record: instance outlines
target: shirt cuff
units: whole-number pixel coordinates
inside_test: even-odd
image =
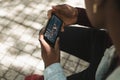
[[[52,78],[59,78],[61,76],[62,79],[65,80],[66,80],[66,78],[64,74],[63,70],[60,64],[61,63],[55,63],[51,65],[46,68],[44,72],[44,76],[45,80],[49,80],[54,79]],[[60,79],[56,79],[58,80]],[[51,78],[51,79],[50,79],[50,78]]]
[[[90,24],[92,23],[90,22],[85,9],[76,7],[76,8],[78,11],[78,15],[76,24],[77,24],[89,27],[94,27]]]

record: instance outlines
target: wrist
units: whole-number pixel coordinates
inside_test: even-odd
[[[75,6],[74,11],[74,18],[73,23],[74,25],[77,21],[78,17],[78,10]]]
[[[92,23],[90,22],[85,9],[83,8],[76,7],[77,11],[78,11],[77,14],[77,19],[75,24],[77,24],[89,27],[94,27],[90,24]]]
[[[54,61],[56,62],[45,63],[45,68],[46,68],[51,65],[57,63],[61,63],[58,61]]]
[[[75,13],[74,14],[76,18],[78,15],[78,10],[75,6],[74,11],[75,9]]]
[[[51,65],[55,63],[60,63],[60,57],[58,57],[55,59],[46,60],[44,61],[45,65],[45,69],[46,68]]]

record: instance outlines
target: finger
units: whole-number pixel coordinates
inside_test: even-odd
[[[49,20],[52,14],[53,13],[55,13],[58,9],[59,11],[59,6],[58,5],[56,6],[52,6],[52,9],[48,10],[48,15],[47,13],[48,18]]]
[[[52,10],[48,10],[48,14],[47,12],[48,19],[50,19],[52,12]]]
[[[52,13],[54,13],[58,16],[60,16],[58,12],[60,12],[56,9],[52,8],[52,9],[48,11],[47,15],[48,19],[50,19],[52,15]]]
[[[43,34],[45,30],[45,27],[44,27],[39,31],[39,35]]]
[[[57,10],[63,10],[63,9],[66,5],[67,4],[64,4],[60,5],[52,6],[52,8],[54,11]]]
[[[64,11],[64,6],[62,5],[55,5],[57,6],[52,6],[52,12],[56,14],[57,16],[61,18],[63,16],[60,16],[64,14],[64,13],[63,9]]]
[[[53,11],[55,10],[52,9],[50,10],[49,10],[47,15],[48,17],[48,19],[50,19]]]
[[[44,49],[48,49],[47,48],[49,49],[50,48],[49,44],[45,41],[43,33],[44,33],[45,29],[45,27],[44,27],[40,30],[39,35],[39,39],[40,43]]]
[[[39,39],[40,41],[40,36],[41,36],[42,39],[44,37],[40,35],[42,35],[44,34],[45,28],[44,26],[39,32]]]
[[[42,42],[40,40],[41,48],[41,52],[42,54],[41,55],[43,59],[46,54],[45,49],[43,46]]]
[[[43,35],[41,35],[40,38],[40,42],[43,48],[46,49],[50,49],[50,45],[45,41]]]
[[[58,37],[55,44],[55,48],[58,49],[59,49],[59,37]]]
[[[49,50],[50,52],[50,48],[46,41],[42,38],[40,40],[41,47],[41,51],[42,55],[41,53],[42,58],[43,58],[48,55],[49,52],[50,54]]]

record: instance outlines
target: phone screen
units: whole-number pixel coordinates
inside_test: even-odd
[[[63,23],[63,21],[58,17],[54,14],[52,14],[52,15],[48,22],[44,33],[44,37],[47,42],[53,47],[54,47],[56,40],[61,29],[61,27]]]

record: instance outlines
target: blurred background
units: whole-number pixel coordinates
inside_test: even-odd
[[[24,80],[24,78],[26,75],[33,74],[38,74],[42,75],[44,70],[44,65],[43,61],[41,57],[41,50],[38,39],[38,35],[39,31],[42,27],[46,25],[47,17],[47,12],[51,7],[52,5],[63,4],[68,4],[75,7],[85,7],[84,2],[84,0],[0,0],[0,80]],[[61,64],[64,70],[66,76],[79,72],[87,68],[88,63],[69,54],[62,51],[61,52]]]

